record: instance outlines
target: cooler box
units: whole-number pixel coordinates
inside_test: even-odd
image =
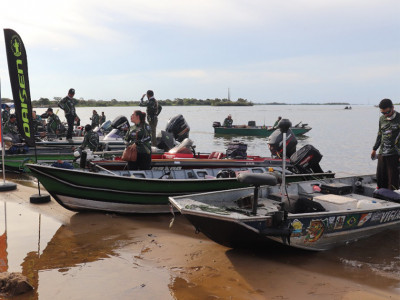
[[[337,195],[330,194],[326,195],[322,195],[316,196],[312,199],[318,202],[322,205],[323,205],[325,209],[329,211],[342,210],[347,210],[356,209],[357,207],[358,200],[348,197]]]

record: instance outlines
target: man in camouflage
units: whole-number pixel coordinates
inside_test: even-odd
[[[59,118],[56,114],[53,113],[53,109],[52,108],[48,108],[47,113],[48,116],[46,129],[47,133],[54,134],[56,135],[60,134],[61,128],[61,122]]]
[[[95,109],[94,111],[93,109],[93,113],[91,118],[89,119],[93,122],[91,122],[91,126],[93,129],[98,126],[99,126],[100,122],[100,117]]]
[[[100,125],[104,123],[106,121],[106,117],[104,113],[103,111],[100,117],[100,122],[99,120]]]
[[[85,132],[84,139],[81,145],[79,146],[79,150],[85,150],[83,149],[88,148],[92,151],[96,151],[99,150],[99,145],[100,147],[99,140],[99,136],[96,131],[95,133],[92,129],[92,126],[88,124],[85,127]]]
[[[382,99],[379,106],[382,115],[379,120],[379,126],[377,138],[371,154],[373,160],[376,156],[376,151],[380,148],[378,156],[377,171],[377,184],[378,188],[385,188],[393,190],[399,189],[399,169],[398,171],[400,148],[400,114],[394,110],[393,102],[389,99]]]
[[[18,129],[16,120],[16,116],[15,114],[11,114],[9,118],[9,120],[4,123],[3,130],[4,136],[10,137],[11,138],[13,143],[17,143],[21,142],[21,140]]]
[[[4,108],[2,112],[1,119],[2,117],[2,124],[4,124],[9,120],[10,116],[10,106],[9,106],[6,104],[4,104]]]
[[[65,110],[64,111],[68,126],[67,134],[66,138],[68,139],[66,140],[72,140],[72,136],[74,124],[74,121],[79,119],[78,115],[77,117],[75,106],[78,102],[79,101],[74,98],[73,98],[75,94],[75,90],[72,88],[68,90],[68,95],[61,100],[59,105],[61,109]]]
[[[140,106],[145,107],[147,107],[146,111],[148,123],[151,129],[151,142],[152,146],[157,146],[156,137],[156,129],[158,122],[158,115],[157,117],[158,109],[158,103],[156,99],[154,97],[154,93],[152,90],[148,90],[146,94],[143,95],[141,99]],[[143,100],[146,95],[147,97],[148,101],[144,102],[143,101]]]

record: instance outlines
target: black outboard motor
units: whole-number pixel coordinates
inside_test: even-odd
[[[172,133],[174,137],[178,142],[182,142],[185,139],[189,137],[189,134],[190,128],[183,116],[180,114],[168,120],[166,127],[166,131]]]
[[[283,153],[283,134],[280,129],[276,129],[268,138],[267,143],[272,157],[276,157],[281,158]],[[286,134],[286,153],[287,157],[289,157],[296,152],[297,139],[293,133],[289,128]]]
[[[221,123],[217,121],[214,121],[212,126],[215,127],[221,127]]]
[[[118,116],[112,121],[111,126],[111,127],[115,129],[119,129],[119,130],[127,126],[129,127],[129,122],[127,118],[125,116],[121,115],[119,116]]]
[[[322,154],[314,146],[307,144],[292,155],[290,157],[290,161],[293,166],[294,171],[298,173],[324,173],[319,164],[322,158]]]
[[[175,147],[176,142],[175,141],[174,135],[172,133],[161,130],[157,135],[156,139],[157,141],[157,148],[161,149],[166,152],[167,152],[174,147]]]

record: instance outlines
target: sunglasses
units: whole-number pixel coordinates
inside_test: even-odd
[[[392,109],[389,110],[385,112],[384,111],[380,112],[385,115],[387,115],[391,113],[392,111]]]

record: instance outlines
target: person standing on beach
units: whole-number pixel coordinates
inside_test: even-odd
[[[64,110],[65,116],[67,120],[68,127],[66,139],[72,141],[72,136],[74,124],[74,121],[78,121],[80,119],[79,118],[76,113],[76,109],[75,106],[78,102],[79,101],[74,98],[75,93],[75,89],[71,88],[68,92],[68,95],[61,100],[59,104],[59,107]]]
[[[378,188],[385,188],[393,190],[399,189],[399,172],[398,167],[399,163],[400,143],[400,114],[394,110],[393,102],[389,99],[384,99],[380,101],[379,106],[382,115],[379,120],[379,127],[376,141],[371,154],[371,158],[375,159],[376,155],[376,151],[380,148],[378,156],[377,171],[377,184]]]
[[[140,106],[145,107],[147,107],[146,112],[147,116],[147,120],[150,126],[151,130],[151,142],[152,146],[156,146],[157,145],[156,138],[156,129],[158,122],[158,115],[161,111],[158,102],[154,97],[154,93],[152,90],[148,90],[146,94],[143,94],[143,95],[140,101]],[[146,95],[147,97],[148,101],[144,102],[143,101],[143,100]]]

